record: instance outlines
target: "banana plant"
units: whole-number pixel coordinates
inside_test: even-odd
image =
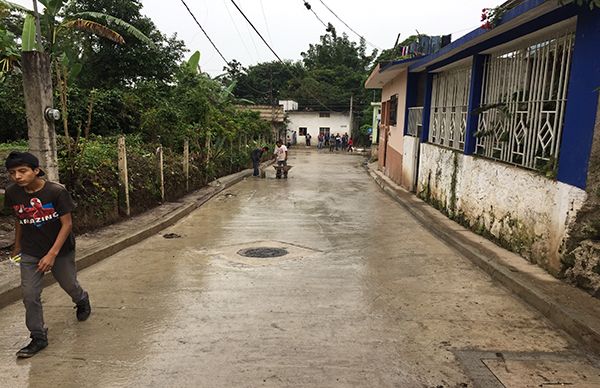
[[[15,36],[10,32],[1,28],[0,29],[0,84],[5,79],[5,74],[9,73],[15,69],[18,69],[18,65],[20,60],[20,52],[15,42]]]
[[[40,16],[40,22],[43,36],[52,58],[60,57],[62,53],[56,48],[58,40],[63,36],[74,30],[86,32],[112,41],[118,44],[124,44],[125,40],[121,34],[107,25],[112,24],[122,31],[153,47],[154,43],[145,35],[135,27],[121,19],[107,14],[96,12],[83,12],[62,16],[67,0],[37,0],[45,7],[43,12]],[[0,8],[26,14],[23,30],[23,51],[44,51],[35,42],[35,19],[32,11],[26,8],[5,0],[0,0]]]
[[[77,144],[71,144],[68,125],[68,86],[70,81],[76,78],[82,69],[79,49],[70,44],[60,45],[61,40],[68,37],[69,32],[80,31],[108,39],[118,44],[125,44],[125,40],[121,34],[108,26],[109,24],[145,43],[154,48],[154,44],[149,38],[136,28],[123,20],[107,14],[96,12],[81,12],[73,14],[65,14],[64,10],[67,0],[38,0],[44,7],[44,12],[39,16],[42,36],[51,58],[52,66],[55,72],[55,80],[58,91],[64,133],[69,157],[74,156],[77,151]],[[21,43],[22,52],[33,51],[44,51],[44,47],[40,47],[36,38],[36,21],[32,11],[26,8],[4,0],[0,0],[0,8],[16,12],[25,13]],[[9,60],[14,62],[14,58],[2,62],[2,68],[11,66]],[[90,94],[90,117],[93,104],[93,96]]]

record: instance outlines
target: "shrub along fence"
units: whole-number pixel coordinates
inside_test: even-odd
[[[263,144],[263,139],[249,139],[245,137],[231,140],[225,139],[212,139],[208,135],[202,146],[192,145],[186,139],[179,150],[165,147],[158,143],[150,144],[145,142],[138,136],[131,136],[106,137],[92,136],[78,144],[76,155],[67,155],[66,149],[59,144],[59,161],[61,181],[67,186],[77,206],[73,213],[75,232],[80,233],[88,231],[116,222],[122,218],[137,214],[168,201],[175,201],[190,192],[199,189],[215,178],[237,172],[250,167],[250,154],[253,148]]]

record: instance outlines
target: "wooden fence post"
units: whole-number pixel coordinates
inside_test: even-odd
[[[230,173],[234,172],[233,171],[233,154],[234,146],[233,141],[230,141],[229,144],[229,150],[230,168]]]
[[[206,139],[205,145],[206,153],[206,164],[207,166],[210,161],[211,157],[211,138],[210,133],[208,133]]]
[[[189,191],[189,140],[185,140],[184,142],[183,159],[183,170],[185,175],[186,181],[186,191]]]
[[[161,201],[164,202],[165,198],[164,176],[164,171],[163,148],[161,144],[157,149],[157,154],[159,173],[159,181],[161,196]]]
[[[127,216],[130,216],[130,202],[129,197],[128,174],[127,160],[125,138],[123,135],[118,138],[118,162],[119,184],[120,191],[119,196],[119,210]]]

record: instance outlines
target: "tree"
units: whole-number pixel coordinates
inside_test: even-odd
[[[377,54],[376,50],[367,55],[364,39],[357,43],[350,40],[346,34],[339,36],[333,31],[322,36],[319,43],[310,45],[308,50],[302,53],[304,66],[307,72],[307,76],[297,89],[296,97],[298,102],[314,109],[324,110],[323,103],[332,109],[342,111],[348,109],[351,97],[354,101],[353,111],[360,113],[370,102],[370,95],[364,88],[364,82],[368,75],[368,70]],[[316,101],[316,96],[320,102]]]
[[[131,25],[152,41],[154,45],[149,45],[144,41],[138,39],[127,30],[122,31],[122,35],[127,45],[116,44],[112,41],[104,39],[100,36],[80,33],[73,36],[80,53],[80,61],[85,69],[78,79],[78,85],[84,89],[121,87],[145,81],[171,81],[186,50],[183,41],[177,39],[176,35],[169,38],[160,32],[152,20],[141,14],[142,5],[140,1],[134,0],[80,0],[69,2],[64,11],[65,15],[89,14],[91,12],[112,16]],[[121,23],[115,23],[114,19],[106,19],[106,26],[118,31]]]
[[[233,61],[233,64],[227,68],[228,72],[224,80],[226,84],[235,81],[236,85],[233,92],[237,97],[247,99],[253,101],[258,104],[263,104],[267,105],[276,104],[278,100],[289,98],[290,83],[297,79],[302,79],[306,72],[301,63],[293,62],[282,63],[278,61],[266,62],[245,68],[240,65],[238,61]]]
[[[76,144],[72,148],[68,126],[68,115],[67,102],[69,77],[75,77],[81,68],[76,51],[65,36],[71,31],[83,31],[104,37],[120,44],[124,43],[123,37],[116,31],[92,19],[113,23],[131,35],[153,46],[151,41],[136,28],[118,18],[105,14],[93,12],[80,12],[76,14],[64,15],[65,0],[39,0],[45,7],[42,15],[34,14],[20,6],[0,0],[1,9],[10,9],[26,13],[21,43],[23,52],[24,84],[25,105],[27,110],[30,146],[31,150],[39,154],[42,164],[47,170],[50,179],[58,179],[58,162],[53,122],[46,121],[42,116],[45,108],[52,105],[52,81],[49,73],[54,67],[59,92],[65,138],[69,157],[77,149]],[[86,133],[89,131],[93,102],[90,98]],[[48,55],[44,53],[46,48]]]

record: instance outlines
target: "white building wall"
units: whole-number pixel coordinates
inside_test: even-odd
[[[345,113],[329,112],[330,117],[320,117],[320,112],[287,112],[289,122],[287,126],[289,130],[296,131],[298,144],[305,144],[305,136],[299,136],[299,128],[306,127],[308,132],[311,136],[311,145],[316,147],[320,127],[326,127],[330,128],[330,133],[343,135],[345,133],[351,134],[351,125],[349,113]]]
[[[467,156],[459,152],[425,143],[421,144],[418,181],[418,194],[457,220],[468,224],[479,233],[490,235],[504,246],[526,257],[556,274],[560,268],[559,248],[568,231],[570,225],[586,199],[586,192],[576,187],[552,180],[528,170],[478,157]]]

